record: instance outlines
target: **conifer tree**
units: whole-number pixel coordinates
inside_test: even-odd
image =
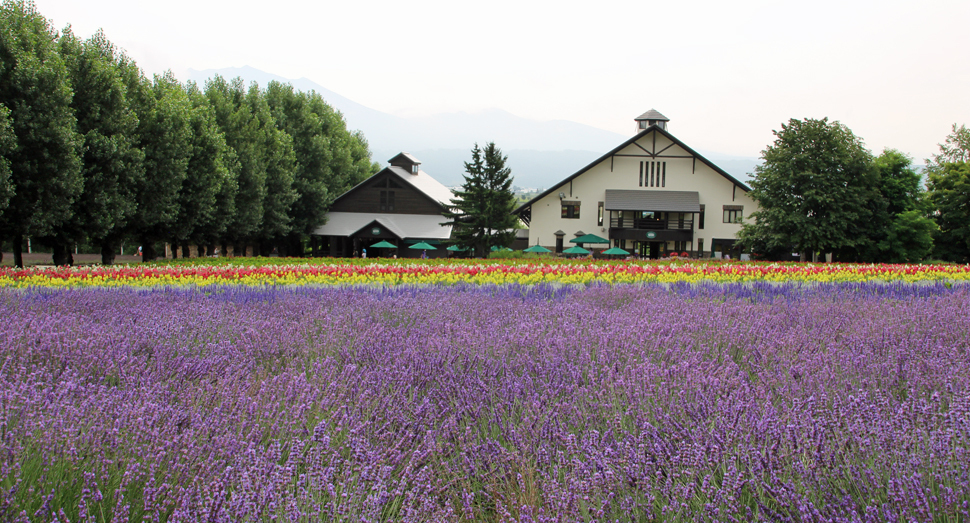
[[[452,240],[459,245],[468,248],[473,248],[477,257],[487,256],[492,247],[508,246],[514,239],[517,220],[511,213],[514,209],[516,200],[511,188],[512,180],[510,169],[506,166],[507,157],[502,155],[501,150],[495,146],[494,142],[490,142],[481,150],[476,142],[472,150],[472,162],[465,162],[466,173],[461,188],[456,191],[452,203],[443,214],[449,221],[443,224],[453,226]]]

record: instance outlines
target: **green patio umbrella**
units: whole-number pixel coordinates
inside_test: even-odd
[[[396,246],[384,240],[383,239],[382,241],[369,246],[371,247],[369,248],[396,248]]]
[[[601,254],[608,255],[629,255],[629,252],[621,248],[617,247],[614,247],[609,249],[602,252]]]
[[[468,250],[467,248],[461,247],[457,245],[452,245],[448,247],[447,248],[448,251],[459,252],[463,252]]]
[[[435,247],[425,242],[419,242],[408,247],[409,249],[422,250],[437,250]]]
[[[609,244],[609,240],[606,239],[593,234],[586,234],[570,240],[571,243],[582,244],[590,243],[591,244]]]
[[[537,253],[548,253],[552,252],[552,251],[537,244],[537,245],[524,249],[524,252]]]
[[[563,251],[563,253],[568,254],[588,254],[591,252],[579,246],[575,246],[570,248]]]

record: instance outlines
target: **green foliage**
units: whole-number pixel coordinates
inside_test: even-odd
[[[236,187],[234,175],[226,166],[225,159],[228,149],[225,138],[216,121],[215,112],[204,95],[193,82],[185,88],[192,107],[189,117],[192,150],[187,169],[188,175],[179,192],[179,215],[172,229],[170,239],[176,242],[191,240],[198,244],[213,243],[224,233],[234,210],[233,203]]]
[[[947,261],[966,262],[970,259],[970,163],[961,162],[957,163],[946,163],[928,171],[928,198],[936,212],[935,218],[939,231],[936,241],[936,256]]]
[[[263,216],[263,204],[266,194],[266,168],[259,156],[261,150],[258,146],[258,127],[247,107],[245,86],[239,77],[230,82],[217,75],[206,83],[205,94],[213,108],[217,122],[232,153],[228,163],[230,169],[238,174],[236,176],[238,188],[233,203],[236,212],[227,227],[227,238],[233,242],[251,239],[255,236],[261,225]]]
[[[11,151],[9,135],[5,140],[8,151],[3,162],[9,166],[9,181],[4,193],[9,196],[9,203],[0,216],[0,234],[14,237],[16,245],[24,235],[39,236],[47,235],[71,217],[73,203],[82,191],[82,181],[80,152],[82,141],[75,130],[77,123],[71,105],[72,95],[68,70],[57,49],[55,32],[33,4],[24,1],[7,0],[0,7],[0,104],[8,109],[11,127],[17,144]]]
[[[478,257],[486,255],[493,246],[506,246],[514,241],[517,218],[511,214],[516,205],[515,196],[511,189],[512,181],[510,169],[505,166],[507,159],[493,142],[489,142],[484,149],[480,149],[476,143],[472,150],[472,162],[465,162],[466,174],[461,189],[457,190],[451,204],[443,214],[449,221],[445,223],[454,226],[453,239],[457,244],[472,247]]]
[[[948,163],[970,163],[970,130],[964,125],[958,126],[954,123],[952,127],[952,131],[943,144],[939,144],[940,153],[934,156],[932,163],[937,166],[941,166]]]
[[[763,164],[756,168],[751,195],[758,202],[760,209],[751,215],[755,222],[743,225],[739,238],[742,244],[756,252],[791,252],[791,248],[803,253],[843,251],[854,257],[871,245],[868,225],[878,210],[876,179],[873,171],[871,154],[851,131],[840,123],[811,119],[800,120],[792,119],[778,131],[774,131],[777,140],[762,152]]]
[[[879,242],[878,247],[882,254],[881,261],[892,263],[908,263],[919,262],[928,256],[933,249],[934,243],[934,235],[938,230],[937,225],[919,210],[915,209],[896,214],[886,232],[885,238]]]
[[[66,62],[74,92],[72,104],[77,120],[77,130],[83,139],[82,170],[84,185],[82,193],[72,204],[72,217],[56,228],[46,242],[54,247],[56,265],[67,263],[61,256],[69,250],[71,244],[82,242],[89,238],[99,242],[113,235],[119,235],[136,209],[135,187],[142,182],[144,174],[144,154],[135,142],[138,126],[138,119],[129,102],[123,74],[123,63],[127,61],[100,31],[89,40],[83,43],[67,27],[59,40],[60,53]]]
[[[13,188],[11,180],[11,176],[10,161],[6,158],[16,149],[16,136],[12,128],[10,117],[10,111],[4,106],[0,104],[0,214],[6,208],[13,193]]]
[[[145,248],[144,256],[146,260],[154,259],[153,249],[149,247],[159,240],[168,239],[169,233],[179,216],[179,193],[186,178],[189,161],[193,151],[190,118],[192,106],[187,94],[179,82],[169,72],[164,75],[156,75],[150,87],[146,81],[136,87],[139,91],[139,140],[145,155],[145,180],[138,188],[138,208],[134,222],[134,234]]]
[[[260,228],[256,237],[264,241],[288,234],[291,229],[290,208],[298,196],[293,186],[296,166],[296,157],[293,147],[293,139],[285,132],[278,129],[265,96],[256,83],[252,83],[246,97],[246,105],[251,115],[255,133],[254,150],[265,171],[265,196],[263,202],[263,215]]]
[[[278,128],[292,137],[296,161],[293,185],[299,197],[293,202],[290,212],[292,230],[295,235],[310,234],[325,221],[326,212],[335,198],[378,170],[378,166],[370,161],[370,154],[366,143],[360,134],[348,132],[342,116],[324,101],[318,93],[294,92],[292,85],[270,82],[266,91],[266,99]]]

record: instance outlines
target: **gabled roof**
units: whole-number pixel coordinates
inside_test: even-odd
[[[554,192],[568,182],[578,177],[639,139],[651,132],[657,132],[664,136],[719,174],[726,178],[747,192],[751,190],[747,185],[741,182],[719,167],[692,149],[665,130],[656,125],[652,125],[643,130],[570,176],[515,209],[511,214],[517,214],[526,209],[539,200]]]
[[[389,166],[361,182],[335,199],[335,203],[359,188],[366,185],[373,179],[387,172],[392,173],[400,179],[427,197],[440,205],[444,206],[451,205],[451,199],[454,195],[451,190],[423,171],[415,173],[411,173],[401,167],[393,166]]]
[[[644,113],[635,119],[635,121],[644,120],[656,120],[669,121],[669,119],[654,109],[650,109],[650,110]]]

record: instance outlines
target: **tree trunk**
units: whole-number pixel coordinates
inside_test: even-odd
[[[205,246],[200,243],[197,246],[197,255],[200,259],[205,257]]]
[[[191,256],[191,252],[189,244],[187,240],[181,242],[181,247],[182,257],[183,259],[190,258]]]
[[[224,257],[228,257],[229,255],[227,242],[223,241],[221,245],[221,256]]]
[[[52,252],[52,261],[55,266],[61,266],[68,265],[68,247],[62,242],[56,239],[51,242]]]
[[[253,243],[252,250],[252,256],[254,257],[258,257],[261,255],[260,248],[260,244],[258,241]]]
[[[101,261],[102,265],[112,265],[116,255],[116,249],[115,245],[111,242],[107,240],[103,240],[100,245],[101,247]]]
[[[142,262],[149,262],[157,260],[157,253],[153,242],[142,240]]]
[[[216,244],[210,243],[206,245],[206,255],[209,257],[215,257]]]
[[[236,243],[234,246],[234,257],[246,257],[246,245],[243,243]]]
[[[288,256],[303,257],[305,256],[305,252],[303,246],[303,237],[299,234],[294,234],[289,238],[291,238],[290,245],[287,254]]]
[[[15,267],[20,268],[24,268],[23,255],[23,237],[17,233],[12,240],[12,247],[14,259],[14,263]]]

